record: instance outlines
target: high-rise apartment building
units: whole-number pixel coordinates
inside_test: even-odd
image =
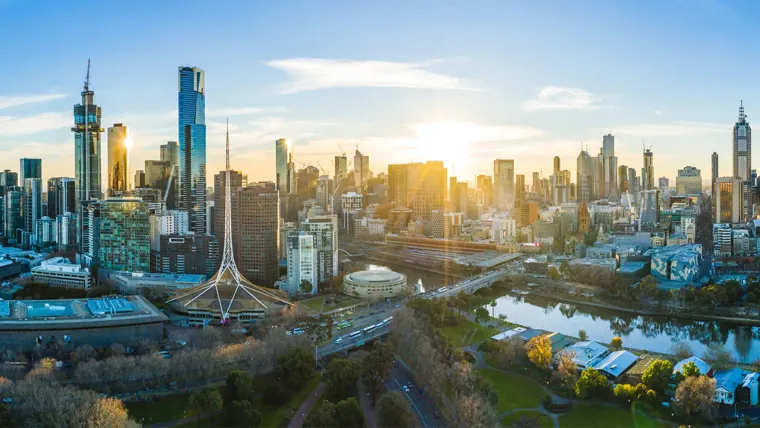
[[[340,156],[335,156],[335,163],[334,161],[335,169],[335,174],[334,178],[335,178],[336,185],[343,180],[347,178],[348,173],[347,166],[347,158],[345,154]]]
[[[515,177],[515,198],[520,201],[524,200],[526,191],[525,182],[525,174],[517,174]],[[569,184],[569,179],[568,182]]]
[[[56,217],[56,243],[59,251],[77,251],[77,237],[78,215],[76,212],[66,212]]]
[[[357,148],[355,152],[354,161],[354,175],[355,185],[362,193],[370,177],[369,168],[369,157],[362,154]]]
[[[143,170],[136,170],[134,178],[133,188],[135,189],[142,188],[146,187],[146,178],[145,171]]]
[[[66,177],[54,177],[47,180],[47,208],[46,215],[54,220],[59,215],[69,212],[75,214],[77,213],[77,208],[75,202],[75,179]]]
[[[179,67],[178,74],[178,109],[179,171],[180,175],[179,190],[179,207],[189,213],[191,231],[197,234],[206,234],[206,136],[205,113],[205,72],[199,68],[189,67]]]
[[[633,195],[639,195],[640,188],[639,181],[635,168],[628,168],[628,177],[627,181],[629,189],[629,193]]]
[[[655,181],[653,161],[653,152],[649,149],[645,149],[643,152],[643,157],[642,180],[642,184],[643,190],[656,190]]]
[[[33,236],[36,236],[36,231],[37,223],[43,216],[42,189],[42,180],[39,178],[25,178],[24,182],[22,203],[21,210],[24,221],[24,230]],[[30,243],[34,246],[34,241]]]
[[[676,192],[681,195],[698,194],[702,194],[702,182],[701,171],[695,167],[687,166],[682,169],[678,170],[678,174],[676,180]]]
[[[493,203],[501,210],[512,210],[514,207],[514,160],[498,159],[494,161],[494,194]]]
[[[292,156],[290,144],[286,139],[282,138],[275,141],[276,180],[275,181],[277,189],[281,195],[286,195],[291,193],[291,188],[293,185],[294,173],[290,168],[292,161]]]
[[[743,184],[742,192],[743,196],[742,210],[741,215],[745,219],[751,216],[751,208],[752,200],[750,180],[751,174],[751,151],[752,147],[751,140],[751,128],[747,120],[742,101],[739,111],[739,117],[733,128],[733,177],[738,177]]]
[[[4,197],[6,188],[18,186],[18,173],[7,170],[0,172],[0,197]]]
[[[493,182],[491,176],[483,175],[478,175],[476,178],[476,192],[477,202],[481,204],[484,209],[490,208],[493,194]],[[534,172],[534,180],[536,178]]]
[[[334,276],[338,275],[338,227],[336,215],[326,215],[324,216],[315,216],[308,219],[300,225],[300,229],[305,232],[314,236],[314,244],[317,254],[317,260],[318,282],[328,281]]]
[[[79,210],[78,221],[79,221],[78,236],[79,253],[82,254],[84,263],[91,267],[98,264],[100,243],[100,218],[102,205],[101,201],[96,200],[94,201],[86,201],[78,206]]]
[[[3,226],[4,235],[15,242],[17,231],[23,228],[24,222],[21,209],[23,197],[23,189],[18,186],[8,186],[5,190],[5,194],[3,198],[3,212],[2,210],[4,227]]]
[[[716,193],[716,183],[719,173],[718,163],[719,159],[717,152],[713,152],[711,159],[712,163],[711,174],[712,172],[711,179],[711,195],[713,199],[713,204],[715,201]]]
[[[317,292],[319,280],[318,275],[319,271],[317,251],[315,247],[315,236],[308,232],[304,231],[293,231],[288,234],[286,238],[287,254],[287,285],[284,290],[290,295],[295,295],[304,293],[313,294]]]
[[[129,190],[128,181],[128,153],[127,142],[128,128],[119,122],[108,128],[107,133],[108,167],[108,196],[123,196]]]
[[[577,158],[577,202],[590,202],[594,196],[593,179],[594,159],[584,150],[581,151]],[[536,177],[534,172],[534,182]]]
[[[161,189],[163,195],[167,195],[164,202],[166,205],[166,209],[173,210],[177,209],[179,205],[178,199],[180,176],[179,170],[180,166],[179,155],[179,144],[175,141],[170,141],[165,144],[160,146],[160,160],[168,164],[171,186],[167,182],[168,192],[166,188]]]
[[[743,181],[737,177],[720,177],[716,179],[716,197],[714,202],[715,212],[714,223],[737,223],[743,220],[743,206],[744,201],[743,194]]]
[[[279,276],[279,231],[280,219],[278,193],[275,182],[255,182],[239,190],[239,210],[232,209],[232,218],[239,217],[238,245],[240,249],[237,266],[241,274],[256,284],[264,286],[272,286]],[[233,231],[233,244],[235,240]]]
[[[100,199],[102,190],[101,183],[101,135],[104,131],[101,127],[101,108],[94,104],[94,92],[89,89],[89,63],[88,65],[88,78],[81,93],[82,101],[73,107],[74,119],[74,127],[70,128],[74,132],[75,146],[75,182],[76,204],[79,208],[81,201],[86,201]]]
[[[142,201],[138,198],[109,198],[101,202],[99,237],[99,267],[104,270],[111,271],[149,272],[150,264],[150,216],[148,203]]]
[[[614,149],[615,144],[613,135],[609,134],[603,136],[603,142],[602,149],[604,174],[605,190],[604,197],[609,197],[613,192],[617,192],[618,188],[617,179],[618,171],[617,158]]]
[[[19,182],[23,184],[27,178],[42,178],[42,168],[41,159],[22,158],[20,161],[20,174],[19,176],[20,180]]]

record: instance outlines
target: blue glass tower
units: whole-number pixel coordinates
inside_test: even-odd
[[[179,205],[180,209],[187,211],[189,216],[189,229],[196,234],[206,234],[206,136],[205,113],[205,72],[199,68],[191,67],[179,67],[178,76],[178,108],[179,116],[178,120],[179,162]]]
[[[90,65],[88,60],[87,76],[82,93],[82,103],[74,106],[74,126],[70,130],[74,132],[75,148],[75,195],[77,206],[83,201],[100,199],[101,195],[101,135],[104,131],[101,127],[101,108],[94,104],[94,92],[89,89],[89,77]]]

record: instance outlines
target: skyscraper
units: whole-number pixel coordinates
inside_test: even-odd
[[[444,208],[447,170],[441,161],[429,161],[425,163],[392,164],[388,166],[388,192],[391,203],[398,207],[412,208],[415,219],[429,220],[432,210]]]
[[[241,240],[237,239],[239,231],[240,216],[237,214],[239,210],[239,195],[242,188],[247,186],[248,179],[246,175],[234,170],[229,170],[230,184],[230,201],[232,213],[231,218],[231,228],[233,236],[232,242],[235,251],[236,263],[239,264],[239,259],[241,252],[239,245]],[[224,242],[224,223],[226,218],[225,207],[226,183],[227,171],[222,171],[214,176],[214,195],[213,193],[215,211],[213,229],[214,230],[219,242]]]
[[[6,188],[18,186],[18,173],[9,171],[11,170],[5,170],[0,173],[0,198],[4,197],[6,192]]]
[[[165,144],[160,146],[160,160],[169,166],[168,172],[171,178],[167,177],[167,180],[171,181],[171,186],[167,181],[168,193],[166,188],[161,189],[162,195],[166,195],[164,203],[166,204],[166,209],[171,210],[177,209],[178,205],[178,193],[180,177],[179,168],[179,144],[175,141],[170,141]]]
[[[643,190],[652,190],[656,189],[655,184],[655,180],[653,162],[653,152],[649,149],[645,149],[643,153],[643,157],[642,180],[642,184]]]
[[[581,151],[577,158],[577,201],[580,203],[593,201],[593,168],[594,164],[593,160],[587,151],[581,149]]]
[[[501,210],[512,210],[514,206],[514,160],[498,159],[494,161],[494,194],[493,203]]]
[[[336,215],[326,215],[324,216],[316,216],[308,219],[300,225],[300,229],[305,232],[314,236],[314,245],[317,255],[318,282],[328,281],[334,276],[338,274],[338,224]]]
[[[288,195],[291,191],[292,181],[292,173],[289,169],[289,165],[292,157],[291,148],[289,143],[286,139],[283,138],[276,140],[275,144],[276,154],[275,152],[276,170],[276,186],[281,195]]]
[[[40,178],[26,178],[24,181],[23,196],[21,209],[24,222],[24,230],[33,236],[37,235],[36,234],[37,221],[43,217],[42,190],[42,182]],[[30,243],[34,246],[34,241]]]
[[[719,171],[718,164],[719,158],[717,152],[713,152],[712,156],[711,187],[711,195],[713,199],[713,204],[715,201],[716,181],[718,177]]]
[[[100,225],[99,266],[103,269],[111,271],[149,272],[150,262],[150,220],[149,203],[142,201],[138,198],[110,198],[101,202]]]
[[[127,135],[127,127],[120,123],[116,123],[113,127],[109,127],[107,133],[108,161],[108,196],[123,196],[125,192],[129,189],[127,176],[128,172],[128,152],[126,143]]]
[[[476,178],[476,183],[477,187],[476,189],[477,201],[482,204],[484,209],[488,209],[491,205],[491,200],[493,193],[492,184],[492,177],[484,175],[478,175]]]
[[[279,243],[280,236],[279,229],[280,219],[278,193],[274,182],[258,182],[250,184],[239,192],[239,209],[237,213],[232,209],[232,217],[239,216],[239,234],[238,238],[240,251],[238,268],[243,275],[254,283],[261,285],[272,286],[279,276]]]
[[[340,156],[335,156],[335,177],[336,185],[346,178],[348,173],[347,168],[347,158],[345,154]]]
[[[553,160],[553,172],[554,174],[558,174],[561,168],[560,167],[560,158],[559,156],[555,156]]]
[[[75,181],[73,178],[61,177],[54,177],[47,180],[47,210],[46,215],[53,219],[67,212],[77,214],[77,208],[75,202]]]
[[[525,175],[523,174],[516,175],[515,194],[515,198],[520,201],[524,200],[525,190]]]
[[[357,148],[355,152],[354,161],[354,174],[355,184],[359,189],[360,193],[362,193],[369,179],[369,157],[362,154]]]
[[[74,132],[75,146],[75,189],[77,206],[83,201],[101,199],[101,135],[104,131],[101,127],[101,108],[94,104],[94,92],[89,89],[89,60],[87,76],[81,95],[82,99],[81,104],[74,105],[74,127],[70,128]]]
[[[178,124],[180,189],[179,194],[179,208],[189,212],[190,230],[197,234],[206,234],[206,136],[205,113],[205,72],[199,68],[189,67],[179,67],[178,74]]]
[[[27,178],[42,178],[42,172],[41,159],[22,158],[20,161],[20,180],[19,182],[23,184]]]
[[[678,170],[678,174],[676,180],[676,190],[677,194],[685,195],[688,194],[702,194],[702,182],[701,171],[695,167],[687,166],[682,169]]]
[[[603,137],[602,152],[603,156],[604,180],[605,184],[604,188],[605,192],[604,197],[609,197],[613,192],[618,190],[617,180],[618,172],[617,157],[615,156],[614,145],[614,135],[608,134]]]
[[[715,214],[714,223],[737,223],[742,221],[743,205],[744,198],[742,196],[743,181],[737,177],[719,177],[716,181],[716,198],[714,203],[715,209]]]
[[[299,294],[303,293],[310,294],[316,293],[318,288],[318,275],[319,271],[317,263],[317,252],[314,244],[315,236],[305,231],[293,231],[288,234],[286,239],[288,268],[287,271],[287,286],[286,291],[291,295]],[[301,289],[303,283],[307,283],[312,287]]]
[[[744,189],[739,191],[743,194],[742,213],[741,211],[742,218],[748,218],[751,214],[751,187],[749,182],[751,175],[751,128],[746,119],[743,102],[740,102],[739,117],[733,128],[733,177],[737,177],[743,184]]]
[[[628,167],[625,165],[620,165],[617,170],[617,174],[618,194],[621,195],[625,192],[629,192],[628,173]]]

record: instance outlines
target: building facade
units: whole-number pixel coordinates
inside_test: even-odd
[[[206,137],[205,110],[205,72],[199,68],[189,67],[179,67],[178,76],[178,103],[179,127],[178,131],[179,151],[179,202],[180,208],[189,213],[191,231],[201,235],[206,233]]]
[[[74,127],[70,130],[74,131],[75,147],[75,190],[76,206],[78,207],[82,201],[101,199],[101,135],[104,131],[101,127],[101,108],[94,104],[94,91],[89,90],[89,85],[87,81],[81,94],[82,98],[81,103],[74,106]]]
[[[318,277],[318,282],[328,281],[334,276],[338,275],[338,227],[336,215],[327,215],[323,216],[316,216],[308,219],[300,225],[301,230],[314,236],[317,255]]]
[[[751,140],[751,128],[747,120],[742,102],[740,106],[739,117],[733,128],[733,150],[732,154],[733,162],[733,177],[737,177],[742,183],[742,188],[737,190],[742,194],[741,215],[742,220],[751,217],[751,206],[752,202],[751,185],[750,181],[752,172],[751,151],[752,147]]]
[[[719,177],[716,181],[716,197],[714,202],[715,212],[714,223],[736,223],[742,221],[743,217],[743,205],[744,201],[743,194],[743,181],[737,177]]]
[[[319,271],[317,251],[315,247],[315,236],[305,231],[295,231],[289,233],[286,239],[287,253],[287,285],[285,291],[290,295],[294,295],[306,293],[313,294],[317,293],[319,280],[318,275]],[[305,290],[302,284],[309,289]]]
[[[127,142],[128,128],[119,122],[108,128],[107,133],[108,167],[108,196],[123,196],[129,190],[128,179],[128,153]]]
[[[676,180],[676,190],[677,194],[685,195],[686,194],[701,194],[702,190],[702,182],[701,171],[695,167],[687,166],[682,169],[678,170],[678,174]]]
[[[102,270],[114,271],[149,272],[150,264],[150,223],[148,203],[135,198],[110,198],[101,202],[99,233],[100,238],[99,253],[99,265]]]
[[[210,235],[178,234],[165,234],[159,236],[160,243],[157,249],[151,249],[150,271],[168,274],[185,274],[202,275],[209,278],[215,274],[219,266],[220,260],[220,252],[217,237]]]
[[[280,238],[279,231],[280,219],[278,193],[274,182],[258,182],[250,184],[239,192],[239,209],[237,213],[232,209],[232,220],[235,224],[235,217],[238,217],[239,231],[236,236],[233,229],[233,246],[237,236],[238,243],[235,254],[238,261],[237,266],[241,273],[255,284],[265,286],[272,286],[279,277],[279,252]]]
[[[514,160],[498,159],[494,161],[494,177],[493,188],[494,192],[493,203],[501,210],[512,210],[514,207],[514,194],[515,190],[514,179]]]

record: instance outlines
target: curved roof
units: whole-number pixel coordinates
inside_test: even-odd
[[[392,282],[406,279],[406,276],[400,273],[389,270],[365,270],[347,274],[345,279],[350,281],[357,282],[371,283],[378,282]]]

